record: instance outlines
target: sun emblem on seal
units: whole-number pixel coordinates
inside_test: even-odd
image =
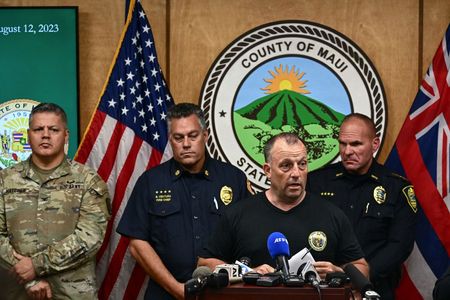
[[[33,107],[40,103],[36,101],[27,99],[16,99],[0,104],[0,139],[1,143],[0,154],[0,168],[4,169],[21,161],[26,160],[31,153],[31,148],[28,142],[28,137],[27,132],[29,115]]]

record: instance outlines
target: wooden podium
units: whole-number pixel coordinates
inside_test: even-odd
[[[278,299],[289,300],[320,300],[317,290],[309,285],[305,285],[304,287],[287,287],[282,285],[274,287],[265,287],[241,283],[237,283],[224,288],[218,289],[207,288],[198,295],[188,295],[184,298],[187,300],[253,300],[274,300]],[[350,285],[342,288],[332,288],[326,287],[321,289],[322,300],[346,300],[350,299]]]

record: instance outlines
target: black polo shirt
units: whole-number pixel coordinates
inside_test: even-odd
[[[191,174],[187,172],[173,159],[143,173],[136,184],[117,228],[117,232],[128,237],[148,241],[155,250],[167,268],[178,281],[184,282],[191,278],[196,265],[198,254],[225,208],[229,206],[238,200],[249,196],[245,174],[234,166],[207,157],[202,171],[197,174]],[[145,298],[160,299],[171,299],[170,295],[162,288],[150,279]]]
[[[385,167],[374,161],[366,175],[357,176],[347,173],[341,163],[333,164],[308,174],[307,190],[321,195],[342,209],[349,218],[352,224],[359,242],[370,265],[370,278],[375,285],[380,281],[386,280],[385,284],[390,285],[392,294],[398,279],[401,264],[409,255],[413,248],[416,219],[416,214],[418,206],[412,185],[404,178],[393,173]]]

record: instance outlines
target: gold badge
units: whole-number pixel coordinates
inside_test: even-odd
[[[377,186],[374,190],[373,192],[373,196],[375,200],[378,204],[383,204],[385,202],[386,198],[386,193],[385,189],[381,186]]]
[[[327,238],[325,233],[321,231],[315,231],[311,233],[310,234],[308,238],[308,242],[311,248],[315,250],[316,251],[323,251],[325,248],[327,244]]]
[[[226,205],[230,204],[232,201],[233,197],[233,193],[231,188],[227,186],[223,186],[221,189],[220,194],[221,201]]]
[[[412,185],[411,185],[404,187],[402,190],[406,198],[409,205],[416,214],[417,211],[417,200],[415,194],[414,189]]]
[[[177,176],[182,172],[180,170],[176,170],[175,172],[175,176]]]

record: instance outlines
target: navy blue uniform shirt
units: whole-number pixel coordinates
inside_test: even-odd
[[[348,174],[341,163],[333,164],[308,174],[307,190],[321,195],[342,209],[349,218],[370,267],[370,279],[374,283],[376,291],[382,295],[381,299],[393,299],[395,287],[400,276],[400,266],[412,251],[414,240],[416,217],[418,206],[412,185],[404,178],[391,172],[389,169],[374,161],[366,174],[361,176]]]
[[[245,174],[234,166],[207,157],[202,171],[197,174],[191,174],[183,170],[180,164],[173,159],[143,173],[136,183],[116,232],[125,236],[146,241],[153,247],[167,268],[178,281],[184,282],[191,278],[196,265],[199,252],[203,247],[224,209],[236,201],[250,195]],[[150,279],[145,298],[151,299],[173,299],[166,291]]]

